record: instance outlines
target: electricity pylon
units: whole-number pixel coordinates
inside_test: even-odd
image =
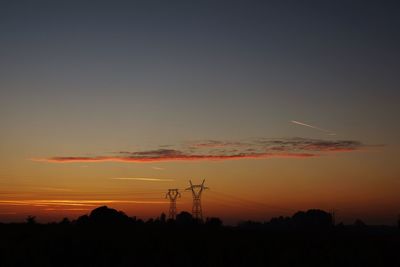
[[[177,211],[176,208],[176,202],[177,198],[180,198],[181,196],[178,189],[168,189],[168,191],[166,194],[165,198],[167,198],[170,200],[170,204],[168,218],[169,219],[175,220]]]
[[[189,180],[190,184],[190,187],[185,190],[191,190],[193,198],[192,215],[195,219],[200,220],[202,221],[203,219],[201,203],[201,197],[203,190],[209,189],[209,188],[204,186],[205,180],[203,180],[202,184],[198,185],[193,185],[191,181],[192,180]]]

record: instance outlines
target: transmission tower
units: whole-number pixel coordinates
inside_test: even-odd
[[[167,198],[170,200],[170,204],[168,218],[169,219],[175,220],[177,212],[176,207],[176,200],[181,197],[181,194],[180,194],[178,189],[168,189],[168,191],[166,194],[165,198]]]
[[[192,214],[195,219],[200,220],[202,221],[203,219],[201,203],[201,197],[203,190],[209,189],[209,188],[204,186],[205,180],[203,180],[202,184],[197,185],[193,185],[191,181],[192,180],[189,180],[190,184],[190,187],[185,190],[191,190],[193,198]]]

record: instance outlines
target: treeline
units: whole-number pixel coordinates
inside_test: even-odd
[[[214,217],[208,217],[203,221],[197,220],[189,213],[185,211],[178,214],[174,220],[168,219],[166,214],[162,213],[159,217],[143,220],[136,217],[129,217],[124,212],[113,209],[106,206],[102,206],[93,210],[89,214],[81,216],[77,220],[72,220],[65,218],[58,222],[51,223],[49,224],[74,225],[81,225],[79,226],[89,225],[164,225],[202,225],[218,227],[223,227],[223,222],[220,218]],[[236,227],[241,228],[247,228],[260,229],[264,228],[285,229],[328,229],[334,227],[345,227],[344,223],[334,224],[334,219],[330,213],[317,209],[311,209],[307,211],[299,211],[290,217],[274,217],[268,221],[262,222],[248,220],[240,222]],[[356,219],[353,224],[346,226],[347,227],[363,228],[368,226],[362,220]],[[27,225],[37,224],[35,216],[28,216],[26,220]],[[400,227],[400,219],[397,227]]]
[[[219,218],[208,218],[203,222],[196,220],[187,212],[182,212],[177,215],[176,220],[168,220],[165,215],[144,221],[107,207],[100,207],[74,221],[66,219],[56,223],[44,224],[36,223],[35,217],[29,217],[26,223],[12,224],[0,224],[0,266],[38,266],[42,267],[53,266],[110,266],[114,267],[137,266],[279,266],[391,266],[400,266],[400,230],[396,227],[371,227],[359,222],[352,226],[333,225],[332,215],[319,209],[296,213],[292,216],[274,218],[267,222],[244,221],[237,226],[224,226]]]

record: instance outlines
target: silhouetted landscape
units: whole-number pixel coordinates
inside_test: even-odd
[[[167,220],[165,215],[144,221],[135,217],[130,217],[117,210],[103,206],[93,210],[90,214],[84,215],[73,221],[66,218],[57,223],[39,224],[34,217],[30,216],[25,223],[0,224],[1,247],[0,266],[175,266],[400,266],[400,228],[393,226],[368,226],[358,219],[353,225],[334,225],[330,214],[321,210],[310,210],[296,213],[291,217],[272,218],[269,222],[244,221],[236,226],[224,226],[220,218],[208,218],[203,222],[194,219],[190,213],[182,212],[177,215],[176,220]]]

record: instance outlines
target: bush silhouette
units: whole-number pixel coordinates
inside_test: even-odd
[[[26,219],[26,223],[30,225],[36,224],[37,223],[36,220],[36,216],[33,216],[29,215]]]
[[[353,225],[358,228],[361,228],[366,227],[366,224],[360,219],[356,219]]]
[[[190,213],[183,211],[178,214],[177,213],[176,219],[176,223],[182,225],[189,225],[194,223],[194,219]]]
[[[315,229],[331,227],[333,224],[332,215],[324,211],[316,209],[312,209],[305,212],[301,211],[298,212],[293,215],[291,220],[294,227],[300,228],[304,228]]]
[[[66,217],[62,219],[59,224],[64,225],[70,225],[71,223],[71,221]]]
[[[127,223],[131,220],[129,218],[124,212],[115,210],[116,209],[108,208],[107,206],[104,206],[97,208],[92,211],[89,216],[89,219],[91,223],[100,224],[118,224]]]
[[[223,223],[222,224],[222,220],[216,217],[210,217],[212,218],[207,218],[205,224],[212,227],[221,227]]]
[[[127,216],[124,212],[115,210],[116,209],[109,208],[106,206],[102,206],[91,211],[90,215],[85,215],[78,218],[77,223],[78,224],[84,224],[107,225],[114,225],[127,224],[133,220]]]

